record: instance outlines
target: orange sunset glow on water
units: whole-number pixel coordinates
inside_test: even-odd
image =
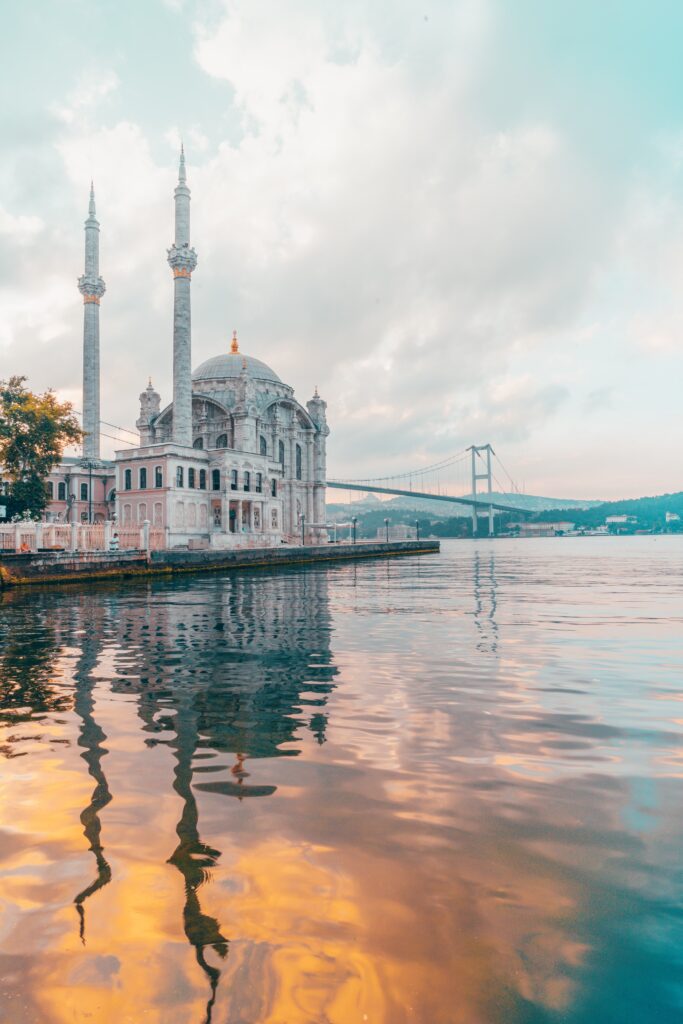
[[[674,546],[644,538],[605,555],[608,540],[572,549],[572,543],[444,545],[442,558],[90,588],[16,592],[0,596],[0,1019],[9,1024],[118,1024],[147,1021],[168,1024],[522,1024],[635,1020],[638,1007],[650,1007],[642,1020],[675,1021],[679,1000],[681,794],[681,555]]]

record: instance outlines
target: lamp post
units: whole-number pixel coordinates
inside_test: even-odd
[[[386,542],[388,545],[389,541],[389,519],[385,517],[384,520],[385,528]]]
[[[352,541],[354,545],[356,542],[356,531],[357,517],[353,516],[351,521],[352,523]]]
[[[420,533],[419,520],[416,519],[415,524],[416,534],[416,538],[419,542],[420,537]]]

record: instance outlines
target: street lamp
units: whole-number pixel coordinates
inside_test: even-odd
[[[415,524],[416,534],[416,538],[419,542],[420,536],[420,529],[419,520],[416,519]]]
[[[389,542],[389,519],[385,517],[384,519],[385,527],[386,541],[388,545]]]
[[[356,542],[356,531],[357,517],[353,516],[351,521],[352,523],[352,541],[354,545]]]

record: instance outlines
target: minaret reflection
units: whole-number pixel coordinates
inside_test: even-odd
[[[185,890],[185,902],[183,912],[184,930],[189,943],[194,947],[197,962],[209,980],[211,993],[207,1004],[205,1022],[210,1024],[221,970],[208,963],[205,952],[209,946],[224,960],[228,953],[228,940],[222,935],[218,921],[202,912],[198,894],[199,887],[209,878],[209,870],[215,866],[220,855],[219,851],[202,842],[198,828],[199,814],[192,788],[192,762],[198,743],[196,716],[190,706],[178,708],[176,719],[176,740],[174,745],[176,756],[174,788],[182,801],[182,812],[176,830],[179,842],[169,861],[182,873]]]
[[[105,856],[101,838],[100,812],[111,802],[112,798],[101,761],[108,751],[103,745],[106,735],[94,718],[94,691],[96,683],[93,673],[99,657],[102,632],[101,615],[94,619],[92,608],[82,605],[80,619],[80,654],[74,674],[75,689],[73,710],[81,721],[77,743],[83,750],[82,757],[95,784],[90,801],[80,815],[84,835],[95,858],[96,876],[92,883],[77,894],[74,900],[80,920],[80,939],[85,945],[85,903],[93,895],[110,882],[112,875],[111,868]],[[93,607],[101,612],[103,605],[98,603]]]
[[[210,962],[210,950],[224,960],[230,945],[218,921],[202,912],[200,891],[219,867],[220,850],[202,840],[196,793],[206,792],[239,799],[268,796],[277,791],[276,781],[253,782],[246,764],[264,760],[274,772],[276,758],[297,756],[305,732],[324,743],[327,720],[324,709],[337,672],[330,655],[330,622],[326,573],[310,571],[249,574],[149,584],[143,600],[126,609],[119,624],[120,640],[115,691],[138,694],[138,711],[149,745],[166,744],[175,756],[173,789],[182,802],[176,831],[179,841],[169,860],[181,873],[184,883],[183,929],[210,986],[205,1021],[210,1022],[220,979],[220,968]],[[211,773],[212,781],[194,781]]]
[[[496,618],[497,608],[497,582],[495,568],[495,557],[492,552],[485,558],[480,555],[479,551],[475,550],[474,555],[473,578],[474,608],[474,621],[478,634],[477,649],[482,652],[496,654],[498,649],[498,626]]]

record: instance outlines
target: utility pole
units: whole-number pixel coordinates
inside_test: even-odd
[[[487,443],[486,445],[478,446],[473,445],[468,449],[471,453],[471,488],[474,502],[477,498],[477,482],[483,480],[487,481],[487,492],[490,496],[492,489],[492,471],[491,458],[494,453],[491,445]],[[472,504],[472,516],[473,538],[477,536],[477,504]],[[494,512],[492,506],[489,506],[488,514],[489,524],[489,536],[494,536]],[[478,459],[483,458],[482,453],[486,453],[485,472],[478,472]]]

